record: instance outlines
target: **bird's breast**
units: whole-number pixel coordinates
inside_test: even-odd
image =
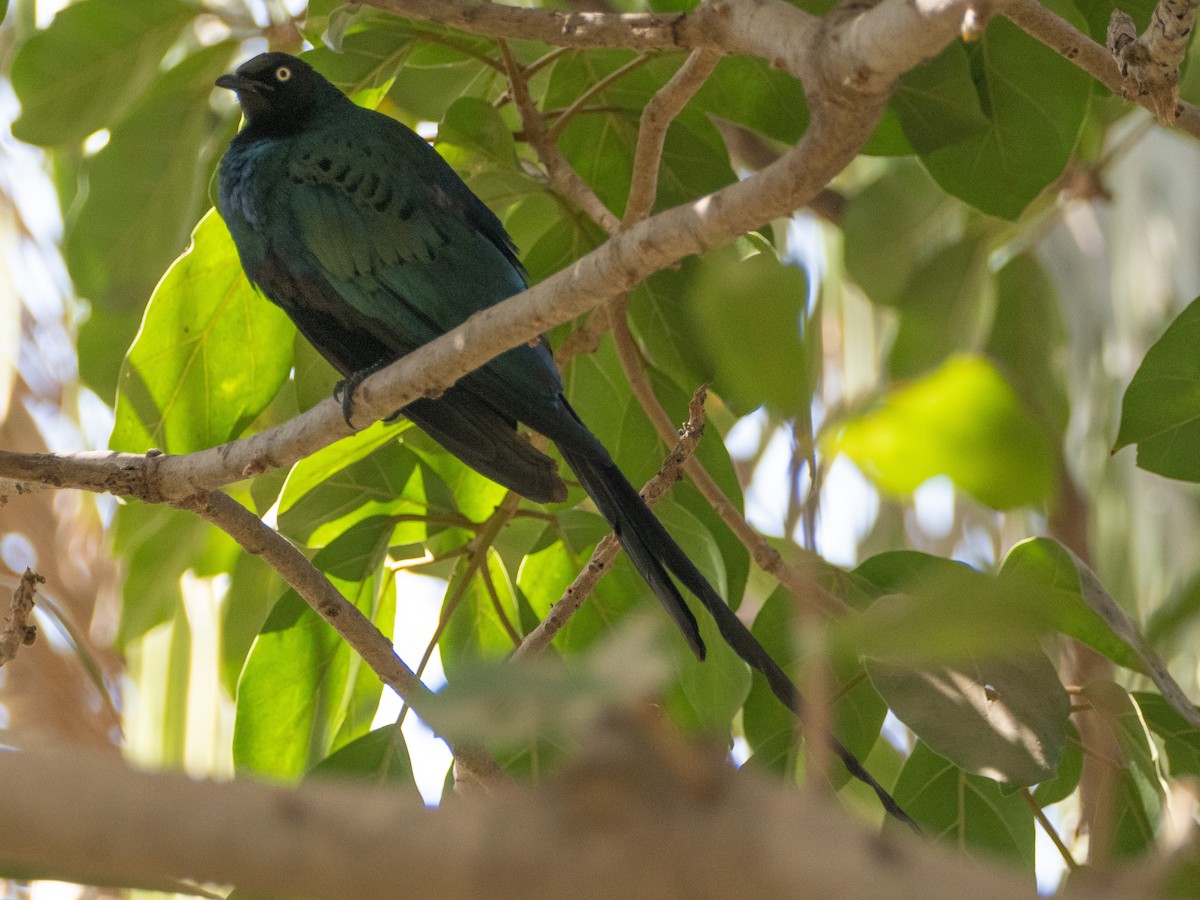
[[[238,224],[260,233],[268,226],[268,201],[275,193],[284,167],[277,163],[278,153],[275,141],[256,141],[241,145],[233,144],[222,160],[219,175],[218,197],[221,214],[238,240]]]

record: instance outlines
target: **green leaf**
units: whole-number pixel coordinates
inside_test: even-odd
[[[1046,631],[1046,615],[1038,599],[1008,590],[1007,584],[951,560],[910,551],[897,551],[868,559],[853,573],[881,594],[857,620],[837,625],[833,635],[848,631],[850,645],[869,657],[865,671],[892,711],[935,751],[965,770],[1018,785],[1032,785],[1054,776],[1064,749],[1070,702],[1054,668],[1037,647],[1037,637]]]
[[[1065,799],[1074,793],[1079,784],[1082,773],[1083,761],[1083,752],[1079,734],[1074,724],[1068,721],[1067,726],[1068,741],[1065,747],[1055,776],[1040,784],[1033,790],[1033,797],[1040,807],[1044,808]]]
[[[387,98],[397,109],[384,108],[410,124],[420,121],[440,121],[447,108],[458,98],[466,95],[491,97],[507,86],[503,75],[474,57],[454,50],[446,45],[423,43],[416,46],[397,75]],[[454,41],[461,40],[465,47],[476,49],[485,56],[490,52],[494,53],[494,46],[484,39],[474,39],[456,32],[451,39],[448,31],[446,40]]]
[[[487,582],[482,571],[471,573],[468,582],[468,556],[462,558],[447,589],[446,602],[451,603],[456,596],[460,598],[454,608],[443,609],[443,616],[449,616],[449,620],[438,642],[447,679],[453,681],[458,673],[476,662],[504,658],[515,648],[514,631],[520,621],[510,579],[495,548],[488,547],[486,552]]]
[[[707,114],[725,119],[789,144],[795,143],[808,125],[808,109],[802,86],[793,76],[763,59],[741,55],[723,56],[713,73],[692,98],[689,104]]]
[[[141,307],[165,268],[186,247],[189,230],[207,204],[205,197],[214,149],[210,137],[217,122],[208,104],[215,78],[226,71],[238,45],[230,41],[197,51],[160,76],[124,119],[112,127],[109,143],[82,167],[88,188],[77,214],[69,220],[65,238],[65,257],[77,290],[97,304],[118,311]]]
[[[182,608],[181,577],[189,568],[202,575],[226,571],[241,554],[237,545],[223,532],[210,526],[191,513],[166,506],[127,502],[119,507],[115,520],[114,552],[128,567],[122,586],[123,598],[119,641],[122,645],[141,637],[153,628],[170,621]],[[170,535],[170,541],[163,541],[163,535]]]
[[[1137,444],[1137,463],[1139,467],[1163,476],[1194,482],[1200,481],[1200,356],[1195,351],[1200,335],[1200,297],[1179,314],[1147,353],[1124,395],[1119,430],[1113,452],[1131,444]]]
[[[215,446],[240,435],[269,403],[287,377],[291,364],[292,325],[282,311],[256,295],[243,275],[231,237],[214,210],[209,212],[194,229],[192,247],[169,269],[150,300],[139,334],[123,365],[110,448],[141,453],[152,446],[170,453],[184,453]]]
[[[1035,861],[1033,815],[1023,798],[1016,792],[1004,792],[996,782],[982,776],[968,774],[936,754],[924,742],[918,742],[903,768],[892,794],[901,807],[920,825],[929,837],[958,851],[976,852],[1010,860],[1019,864],[1032,875]],[[888,819],[884,829],[904,828],[897,821]]]
[[[990,126],[971,72],[970,52],[964,43],[954,42],[934,59],[905,73],[890,100],[890,108],[897,113],[906,136],[916,152],[925,155],[942,148],[984,135]]]
[[[144,312],[143,308],[120,312],[93,305],[79,328],[76,344],[81,382],[102,398],[115,398],[119,389],[121,369],[128,349],[137,335]]]
[[[1002,510],[1047,501],[1053,490],[1056,470],[1053,455],[1044,432],[995,368],[983,359],[958,355],[927,376],[892,391],[881,406],[845,422],[837,432],[825,439],[828,450],[847,454],[881,489],[905,496],[934,475],[947,475],[960,487],[994,508]]]
[[[287,589],[282,577],[259,557],[238,550],[235,561],[229,567],[231,576],[227,595],[221,607],[220,645],[221,661],[220,675],[222,684],[233,697],[236,693],[237,683],[255,639],[262,629],[275,601]],[[209,528],[213,532],[220,533],[217,529]]]
[[[1093,572],[1080,560],[1063,547],[1052,542],[1038,544],[1038,550],[1051,555],[1060,573],[1055,580],[1066,583],[1071,591],[1076,584],[1083,602],[1106,623],[1116,637],[1136,654],[1136,664],[1131,667],[1148,675],[1159,689],[1162,695],[1180,715],[1200,729],[1200,715],[1160,658],[1139,631],[1136,624],[1105,589]],[[1096,633],[1093,625],[1088,631]]]
[[[945,194],[918,163],[911,160],[894,160],[886,168],[883,174],[848,200],[843,228],[845,238],[844,259],[849,274],[875,304],[898,306],[920,283],[910,287],[913,272],[944,246],[961,239],[965,207]]]
[[[714,387],[737,408],[747,410],[763,405],[786,416],[807,408],[811,398],[811,382],[802,336],[809,291],[806,275],[799,267],[781,263],[773,254],[761,253],[742,259],[735,250],[722,250],[705,256],[702,275],[693,285],[691,304],[699,344],[712,362]]]
[[[1092,713],[1100,718],[1100,726],[1116,738],[1120,749],[1120,767],[1108,767],[1104,774],[1110,781],[1108,806],[1100,814],[1108,817],[1107,830],[1111,830],[1112,853],[1120,859],[1143,855],[1154,843],[1156,826],[1162,815],[1166,792],[1159,769],[1159,756],[1137,707],[1125,689],[1111,681],[1093,680],[1080,688],[1077,697],[1079,702],[1090,704]],[[1094,822],[1089,829],[1094,833],[1097,826]]]
[[[629,314],[631,325],[655,366],[681,384],[697,385],[712,378],[712,367],[707,351],[700,348],[696,324],[690,310],[690,296],[694,285],[701,283],[706,267],[699,257],[690,256],[682,260],[679,267],[660,270],[634,288],[629,300]]]
[[[349,651],[336,633],[293,591],[288,591],[276,605],[254,645],[239,683],[233,745],[234,764],[239,773],[251,772],[286,779],[297,779],[306,769],[328,753],[337,724],[335,710],[346,688]]]
[[[302,54],[302,58],[361,106],[378,107],[393,85],[396,77],[411,49],[411,40],[402,27],[389,27],[387,20],[345,36],[337,51],[320,47]]]
[[[1194,577],[1173,591],[1151,614],[1145,626],[1146,638],[1152,646],[1177,646],[1188,637],[1192,625],[1200,613],[1200,578]]]
[[[1149,692],[1134,692],[1132,696],[1146,724],[1162,741],[1167,755],[1170,773],[1175,779],[1185,775],[1200,776],[1200,729],[1183,718],[1162,696]]]
[[[233,747],[235,770],[291,780],[296,778],[339,746],[367,731],[371,718],[364,718],[354,688],[363,663],[338,634],[293,591],[288,591],[273,609],[250,654],[238,685]],[[389,629],[394,609],[394,592],[390,579],[384,581],[381,594],[373,574],[385,553],[392,526],[378,519],[363,523],[317,555],[313,561],[319,569],[343,559],[348,552],[356,555],[365,542],[373,548],[373,553],[359,556],[363,562],[354,581],[331,578],[336,588],[370,618],[378,618],[380,626]]]
[[[358,737],[318,763],[308,771],[306,778],[327,778],[366,784],[407,788],[416,803],[420,802],[408,749],[400,729],[394,725],[388,725]]]
[[[957,561],[913,551],[890,551],[867,559],[852,573],[856,581],[869,587],[877,597],[860,615],[839,620],[830,627],[833,639],[847,651],[905,665],[920,666],[932,663],[957,663],[973,657],[990,657],[1036,650],[1039,639],[1051,630],[1051,619],[1038,594],[1013,589],[1010,585]]]
[[[1086,644],[1116,663],[1139,672],[1144,672],[1145,668],[1134,648],[1118,635],[1103,617],[1088,605],[1081,582],[1081,573],[1070,553],[1060,544],[1050,538],[1036,538],[1019,542],[1009,552],[1002,564],[999,575],[1002,582],[1007,581],[1017,590],[1038,592],[1044,609],[1057,630]]]
[[[447,110],[439,126],[437,146],[438,152],[462,174],[475,169],[496,167],[513,170],[517,168],[516,145],[509,127],[492,104],[475,97],[464,97],[455,101]]]
[[[873,685],[893,712],[932,750],[962,770],[1016,786],[1030,786],[1046,780],[1057,772],[1066,742],[1066,724],[1071,711],[1071,701],[1048,658],[1040,650],[999,658],[974,657],[956,666],[903,666],[867,659],[866,668]]]
[[[940,250],[913,272],[899,301],[901,312],[900,323],[887,360],[889,376],[896,380],[913,378],[932,370],[954,353],[969,351],[976,345],[983,318],[982,310],[989,308],[991,282],[988,274],[986,241],[979,238],[965,238]]]
[[[12,63],[12,82],[22,106],[22,114],[13,125],[13,136],[30,143],[49,145],[80,141],[98,129],[114,123],[155,78],[164,55],[196,12],[192,6],[179,0],[83,0],[63,8],[45,31],[33,35],[21,48]]]
[[[366,429],[325,448],[293,466],[281,492],[278,511],[279,530],[284,534],[312,545],[324,544],[356,522],[376,516],[401,513],[418,514],[426,511],[418,460],[413,452],[395,441],[396,434],[408,428],[408,422],[388,424],[377,422]]]
[[[952,44],[928,64],[910,73],[893,107],[899,114],[905,133],[931,174],[945,190],[987,213],[1009,219],[1018,217],[1030,201],[1062,174],[1072,152],[1089,104],[1092,79],[1072,62],[1035,40],[1007,20],[993,18],[981,39],[970,44]],[[1080,18],[1067,8],[1055,9],[1074,21]]]
[[[1023,253],[1006,263],[996,275],[996,303],[990,335],[986,347],[986,355],[995,362],[1026,406],[1037,418],[1052,441],[1058,442],[1066,428],[1070,408],[1061,365],[1056,364],[1066,345],[1066,331],[1057,290],[1048,275],[1032,253]]]

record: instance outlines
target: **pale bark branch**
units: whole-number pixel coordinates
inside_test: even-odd
[[[0,783],[5,784],[5,813],[0,819],[4,864],[49,877],[118,885],[141,885],[185,878],[202,883],[231,884],[253,895],[350,898],[394,896],[405,889],[440,898],[617,897],[792,897],[802,885],[805,895],[830,899],[916,895],[930,900],[1036,898],[1031,875],[910,838],[900,831],[875,834],[821,798],[733,770],[660,732],[618,723],[588,737],[589,757],[536,791],[510,791],[430,811],[416,806],[405,793],[313,781],[288,790],[248,780],[220,783],[131,769],[122,761],[74,752],[0,754]],[[1143,872],[1110,873],[1087,896],[1153,896],[1160,881]]]
[[[1173,125],[1177,116],[1180,69],[1188,47],[1196,14],[1197,0],[1159,0],[1147,30],[1139,37],[1132,17],[1120,9],[1113,9],[1108,26],[1107,44],[1124,82],[1122,94],[1127,99],[1144,96],[1149,100],[1159,121],[1165,125]]]
[[[630,185],[622,227],[627,228],[649,215],[657,194],[657,186],[662,154],[669,126],[712,73],[720,59],[720,55],[708,50],[695,50],[676,73],[655,94],[643,110],[640,120]]]
[[[294,546],[247,509],[221,491],[198,493],[174,505],[191,510],[232,537],[245,551],[260,557],[277,572],[317,614],[321,616],[376,674],[384,684],[391,688],[436,731],[437,722],[426,717],[432,693],[396,654],[389,638],[353,604],[346,600],[328,579]],[[474,748],[454,745],[453,737],[444,735],[452,745],[458,764],[468,770],[473,784],[493,787],[507,780],[495,761],[483,751]]]
[[[1124,95],[1125,83],[1109,50],[1081,32],[1068,22],[1044,7],[1036,0],[1006,0],[1000,12],[1028,34],[1076,65],[1113,92]],[[1175,109],[1174,127],[1200,139],[1200,110],[1193,104],[1179,102]],[[1130,98],[1157,115],[1157,110],[1151,97],[1147,95]]]
[[[562,194],[599,224],[607,233],[612,234],[619,228],[619,220],[603,203],[591,188],[562,155],[557,146],[554,133],[548,130],[529,93],[526,75],[505,42],[501,42],[500,46],[509,80],[512,97],[521,117],[526,139],[546,168],[555,186]]]
[[[28,622],[34,608],[37,585],[46,581],[42,576],[26,568],[18,583],[13,595],[8,616],[0,630],[0,667],[13,660],[20,648],[31,644],[36,640],[37,628]]]

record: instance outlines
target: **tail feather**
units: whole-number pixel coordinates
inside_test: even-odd
[[[558,442],[562,455],[609,524],[633,563],[679,627],[693,652],[703,661],[706,652],[696,620],[671,577],[671,573],[690,591],[712,616],[721,636],[742,660],[763,675],[775,696],[801,719],[804,715],[804,700],[799,690],[674,540],[598,442],[591,446]],[[887,811],[919,833],[919,827],[871,775],[852,752],[830,733],[825,737],[833,753],[843,762],[850,774],[872,788]]]
[[[610,525],[636,569],[662,603],[698,659],[704,660],[706,652],[696,619],[663,565],[662,545],[664,540],[678,549],[673,540],[608,455],[584,452],[560,445],[560,451],[586,491]]]

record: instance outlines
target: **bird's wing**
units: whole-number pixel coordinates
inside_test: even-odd
[[[372,320],[393,345],[420,346],[461,324],[472,314],[524,289],[525,281],[509,239],[495,216],[473,195],[431,147],[401,124],[372,113],[361,128],[348,127],[336,136],[326,129],[298,142],[290,157],[286,176],[292,183],[281,194],[288,207],[284,220],[292,222],[284,238],[298,243],[293,250],[312,259],[313,267],[356,312]],[[510,350],[462,381],[509,418],[523,422],[557,440],[568,437],[555,432],[575,424],[559,405],[562,384],[548,349],[541,343]]]

